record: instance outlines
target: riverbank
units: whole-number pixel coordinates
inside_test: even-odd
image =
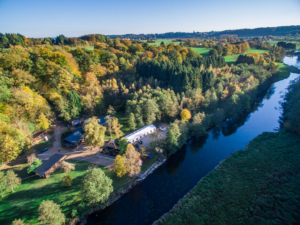
[[[281,131],[277,133],[264,133],[250,142],[246,150],[233,153],[230,157],[223,161],[197,184],[184,198],[177,203],[171,211],[163,216],[153,224],[155,225],[182,224],[239,224],[247,222],[251,224],[291,224],[297,222],[300,215],[300,191],[299,187],[300,175],[300,138],[295,134],[285,131]]]
[[[77,218],[73,219],[70,223],[70,224],[74,224],[83,225],[87,223],[86,218],[90,215],[95,212],[100,211],[108,207],[114,203],[130,190],[137,184],[145,179],[159,167],[166,162],[166,158],[165,160],[155,162],[145,171],[137,178],[129,183],[125,185],[116,192],[113,193],[107,201],[100,206],[91,208],[90,210],[84,213],[81,219]]]

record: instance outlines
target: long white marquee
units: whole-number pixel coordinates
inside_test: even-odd
[[[157,129],[153,124],[151,124],[146,126],[142,128],[141,128],[130,134],[124,137],[127,141],[128,142],[133,143],[152,133]]]

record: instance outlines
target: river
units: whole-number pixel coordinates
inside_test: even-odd
[[[87,224],[91,225],[98,224],[116,225],[151,224],[165,213],[167,213],[180,199],[196,185],[198,181],[206,175],[212,170],[224,159],[231,155],[234,151],[244,149],[247,143],[260,134],[266,131],[275,131],[280,127],[279,118],[281,114],[279,102],[291,81],[297,78],[300,74],[291,73],[288,78],[272,84],[261,101],[256,104],[250,114],[244,116],[239,121],[226,121],[219,126],[212,129],[207,136],[199,139],[195,138],[191,139],[183,148],[169,158],[166,163],[161,166],[112,205],[99,212],[95,212],[87,218]],[[296,57],[284,57],[284,63],[300,68],[300,63]]]

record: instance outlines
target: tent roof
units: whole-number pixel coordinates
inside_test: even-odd
[[[148,130],[152,130],[153,128],[155,131],[156,127],[152,124],[146,126],[142,128],[141,128],[130,134],[125,136],[124,138],[128,140],[129,139],[134,138],[135,136],[145,132]]]

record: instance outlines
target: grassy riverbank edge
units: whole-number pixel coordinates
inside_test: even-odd
[[[279,223],[283,218],[291,223],[300,215],[300,210],[291,212],[290,210],[296,210],[300,196],[299,182],[300,175],[299,171],[300,147],[300,138],[295,134],[282,130],[277,133],[266,132],[260,135],[251,141],[245,150],[237,151],[223,161],[213,170],[198,182],[196,186],[188,193],[167,213],[154,223],[155,225],[182,224],[239,224],[247,221],[251,224],[271,224],[270,221]]]

